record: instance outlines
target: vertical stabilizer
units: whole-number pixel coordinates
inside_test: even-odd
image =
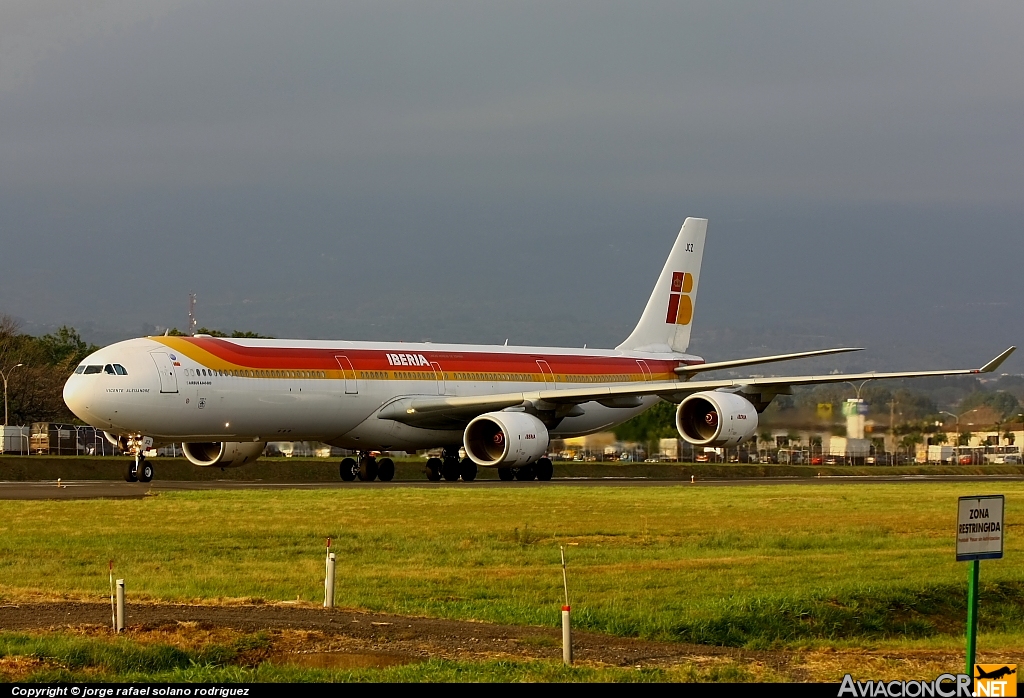
[[[674,351],[685,352],[689,344],[691,323],[693,318],[708,219],[686,218],[641,318],[631,335],[616,349],[662,352]]]

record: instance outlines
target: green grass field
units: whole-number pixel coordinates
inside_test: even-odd
[[[919,483],[890,485],[616,488],[550,486],[524,489],[412,488],[163,493],[143,500],[0,501],[0,596],[12,601],[37,595],[102,598],[108,591],[107,560],[114,558],[118,577],[126,577],[131,596],[171,601],[227,599],[322,601],[324,537],[332,536],[339,559],[337,605],[403,613],[524,624],[557,625],[562,597],[559,544],[566,545],[575,625],[615,634],[748,647],[803,646],[868,642],[960,647],[963,630],[967,568],[953,560],[956,498],[963,494],[1002,493],[1007,497],[1007,559],[982,563],[982,627],[985,646],[1024,647],[1024,576],[1020,571],[1023,483]]]
[[[643,463],[554,461],[554,478],[580,478],[623,477],[689,481],[692,475],[699,479],[766,478],[814,478],[818,476],[882,476],[932,474],[991,475],[1024,474],[1023,465],[995,465],[963,466],[959,465],[847,466],[716,463]],[[260,480],[270,482],[339,482],[339,459],[266,457],[240,468],[198,468],[182,458],[152,458],[157,481]],[[63,456],[22,456],[0,455],[0,481],[75,480],[119,480],[123,478],[127,457]],[[410,457],[396,460],[396,480],[425,480],[425,457]],[[477,479],[499,479],[495,468],[480,468]]]

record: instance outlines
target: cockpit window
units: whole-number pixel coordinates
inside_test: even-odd
[[[117,375],[128,375],[127,371],[122,365],[118,364],[113,365],[115,371]]]
[[[116,375],[116,373],[112,365],[108,364],[104,366],[104,373],[111,375]]]
[[[86,366],[85,365],[81,365],[76,368],[75,373],[76,374],[82,374],[86,370]]]
[[[86,367],[84,373],[88,375],[89,374],[97,374],[102,373],[103,367],[98,365],[90,365]]]

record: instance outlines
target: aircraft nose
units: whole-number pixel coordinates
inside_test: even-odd
[[[89,400],[91,393],[91,386],[78,375],[72,375],[66,382],[63,391],[63,398],[67,406],[78,418],[86,422],[90,422],[89,413]]]

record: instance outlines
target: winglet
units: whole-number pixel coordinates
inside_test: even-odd
[[[975,372],[982,373],[988,373],[993,372],[1016,350],[1016,346],[1010,346],[1009,348],[996,357]]]

